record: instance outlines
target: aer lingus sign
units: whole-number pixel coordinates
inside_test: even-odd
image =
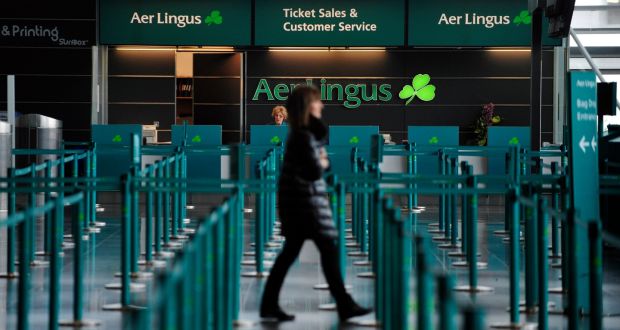
[[[100,0],[100,44],[133,45],[183,45],[206,46],[223,46],[250,45],[251,2],[246,0],[152,0]]]
[[[493,47],[498,46],[529,46],[531,42],[531,16],[528,10],[528,0],[443,0],[439,1],[419,0],[409,0],[409,17],[408,44],[412,46],[485,46]],[[544,37],[543,41],[545,45],[561,45],[561,39],[551,39]]]

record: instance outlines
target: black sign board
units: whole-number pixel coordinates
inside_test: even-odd
[[[71,20],[37,19],[0,19],[0,46],[31,47],[88,47],[96,44],[95,34],[96,24],[96,20]]]

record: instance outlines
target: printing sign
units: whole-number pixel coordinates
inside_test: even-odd
[[[52,20],[22,19],[0,19],[0,46],[53,47],[87,47],[95,44],[95,21],[81,20]]]

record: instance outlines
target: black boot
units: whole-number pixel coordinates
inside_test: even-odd
[[[349,319],[355,317],[366,315],[372,312],[372,309],[362,307],[352,300],[343,306],[338,306],[338,314],[341,321],[344,321]]]
[[[295,315],[285,313],[278,305],[276,308],[261,308],[260,313],[260,317],[266,319],[273,319],[279,321],[277,322],[287,321],[291,321],[295,319]]]

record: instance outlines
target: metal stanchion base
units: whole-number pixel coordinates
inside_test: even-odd
[[[506,236],[510,234],[510,231],[504,230],[497,230],[492,233],[499,236]]]
[[[525,306],[525,301],[521,301],[519,305],[519,312],[525,314],[534,314],[538,313],[538,306],[530,307],[529,308]],[[548,302],[548,312],[554,311],[556,306],[557,305],[553,302]],[[510,308],[507,308],[507,311],[510,312]]]
[[[86,227],[83,229],[85,233],[91,234],[92,233],[100,233],[101,231],[100,227],[98,227],[88,226],[90,227]]]
[[[101,325],[101,322],[96,320],[64,320],[66,321],[62,321],[58,322],[58,325],[62,327],[72,327],[76,328],[87,327],[95,327]]]
[[[62,248],[65,249],[70,249],[74,248],[75,244],[72,242],[63,242],[62,244]]]
[[[510,237],[505,237],[501,240],[505,243],[509,243],[510,241]],[[520,239],[520,242],[524,242],[525,240],[522,236]]]
[[[367,319],[363,320],[348,320],[345,324],[358,326],[361,327],[370,327],[379,328],[383,325],[377,320],[371,319]]]
[[[445,244],[439,244],[437,247],[441,249],[459,249],[462,247],[458,244],[447,243]]]
[[[371,278],[371,279],[376,277],[375,273],[373,272],[362,272],[357,274],[357,277],[362,278]]]
[[[35,260],[34,260],[30,262],[30,266],[33,267],[45,267],[49,266],[49,261]]]
[[[359,245],[358,243],[354,242],[349,242],[345,243],[345,246],[348,247],[358,247]]]
[[[364,257],[368,256],[368,253],[366,252],[357,251],[353,251],[351,252],[350,252],[346,255],[353,257]]]
[[[251,271],[253,272],[247,272],[241,273],[241,276],[244,277],[250,277],[261,278],[265,278],[269,276],[269,272],[263,272],[259,273],[255,271]]]
[[[105,208],[103,207],[96,207],[96,212],[100,213],[105,211]]]
[[[130,283],[130,292],[141,292],[145,291],[146,285],[142,283],[132,283],[134,282]],[[121,290],[122,288],[122,283],[113,283],[105,285],[105,288],[109,290]]]
[[[550,259],[560,259],[563,257],[559,254],[557,255],[549,254],[548,257]]]
[[[243,260],[241,263],[241,265],[246,266],[254,266],[256,265],[256,261],[254,260]],[[263,265],[267,267],[269,267],[273,266],[273,262],[269,261],[263,261]]]
[[[473,288],[468,285],[465,285],[461,286],[455,286],[454,291],[460,292],[479,293],[483,293],[492,292],[494,289],[491,287],[481,286],[473,287]]]
[[[105,227],[107,223],[99,221],[95,221],[90,224],[93,225],[96,227]]]
[[[148,279],[153,277],[153,273],[149,272],[134,272],[130,273],[130,278],[133,279]],[[114,273],[114,277],[119,278],[123,275],[119,272]]]
[[[430,223],[426,225],[429,227],[439,227],[439,223],[437,222],[433,222],[435,223]]]
[[[264,252],[263,255],[266,258],[272,258],[276,256],[276,253],[272,252]],[[255,256],[255,251],[248,251],[243,253],[244,256],[252,257]]]
[[[561,262],[559,263],[555,263],[551,264],[551,268],[557,269],[562,268],[562,266]]]
[[[233,323],[233,327],[237,328],[241,328],[252,327],[256,325],[256,322],[251,321],[247,320],[234,320]]]
[[[354,236],[352,234],[347,234],[346,236],[345,234],[345,238],[346,240],[350,240],[354,239]]]
[[[323,291],[329,290],[329,285],[326,283],[320,283],[322,284],[317,284],[313,286],[313,288],[314,290]],[[345,285],[345,290],[350,290],[354,287],[351,285]]]
[[[153,256],[159,258],[166,259],[174,257],[175,253],[170,251],[162,251],[158,252],[153,252]]]
[[[184,224],[189,224],[191,223],[191,219],[189,218],[184,218],[183,221]]]
[[[352,233],[352,229],[350,228],[346,228],[345,231],[347,233]]]
[[[353,262],[353,265],[356,266],[370,266],[373,264],[369,261],[371,260],[364,260],[362,261],[357,261]]]
[[[549,294],[564,294],[566,293],[561,286],[556,288],[549,288],[548,291]]]
[[[186,205],[186,210],[191,210],[195,209],[195,206],[193,205]]]
[[[182,247],[182,243],[174,242],[170,242],[162,244],[163,247],[174,249],[178,249]]]
[[[345,223],[351,223],[352,221],[352,219],[350,218],[346,218],[345,221]]]
[[[468,255],[464,252],[460,251],[455,251],[453,252],[449,252],[448,255],[449,257],[462,258],[466,257]]]
[[[446,236],[434,236],[433,238],[432,236],[432,241],[438,242],[442,242],[451,241],[451,238]]]
[[[244,208],[243,212],[246,213],[253,213],[253,209],[249,208]]]
[[[521,323],[506,323],[502,324],[494,324],[490,325],[491,328],[500,329],[532,329],[537,328],[537,325],[533,324]]]
[[[18,278],[19,274],[20,273],[14,272],[12,273],[6,273],[0,274],[0,278],[9,279],[14,279]]]
[[[271,248],[281,248],[282,246],[282,244],[281,243],[273,242],[267,242],[265,245],[266,247]]]
[[[435,228],[437,229],[429,229],[427,232],[430,234],[441,234],[445,232],[445,230],[443,229],[439,229],[439,227]]]
[[[179,241],[183,241],[188,239],[190,238],[186,235],[176,234],[178,235],[172,235],[171,234],[170,239]]]
[[[139,262],[138,260],[138,265],[155,268],[164,268],[168,265],[167,264],[165,261],[157,260],[145,261],[147,260],[140,260]]]
[[[186,234],[195,234],[195,229],[191,228],[185,228],[178,230]]]
[[[467,261],[460,261],[456,262],[453,262],[452,265],[453,267],[462,268],[468,267],[469,265]],[[486,262],[477,262],[477,268],[480,269],[486,269],[488,265]]]
[[[102,306],[102,310],[107,311],[119,311],[123,312],[128,311],[132,311],[143,310],[147,308],[141,306],[127,305],[123,305],[119,303],[116,304],[110,304],[104,305]]]
[[[334,303],[326,303],[324,304],[320,304],[318,307],[319,310],[328,311],[334,311],[337,309],[337,305]]]

